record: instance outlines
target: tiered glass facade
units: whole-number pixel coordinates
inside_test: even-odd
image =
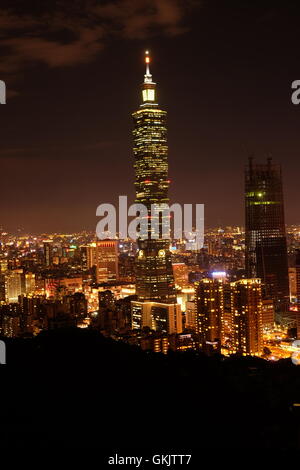
[[[148,210],[148,238],[144,240],[138,240],[139,249],[136,262],[136,289],[139,301],[156,301],[168,303],[176,302],[173,273],[169,248],[170,240],[161,236],[165,218],[160,214],[155,215],[159,229],[159,238],[151,239],[151,218],[151,204],[168,204],[168,188],[169,184],[168,173],[168,154],[166,120],[166,111],[159,109],[156,97],[156,85],[153,81],[149,69],[149,56],[146,52],[146,72],[142,89],[142,102],[139,109],[133,113],[134,125],[133,135],[134,139],[134,158],[136,202],[144,204]]]

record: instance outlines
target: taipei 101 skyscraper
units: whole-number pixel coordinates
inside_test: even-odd
[[[156,305],[156,315],[153,314],[154,303],[167,304],[176,304],[176,298],[170,251],[169,252],[170,239],[160,237],[156,238],[151,237],[151,221],[153,222],[153,213],[151,218],[151,205],[161,205],[168,204],[168,188],[170,182],[168,178],[168,154],[166,120],[166,112],[158,106],[156,92],[156,84],[152,79],[150,71],[150,57],[147,50],[145,56],[146,71],[142,88],[142,101],[138,110],[133,113],[134,125],[133,135],[134,139],[134,158],[136,203],[141,203],[148,209],[148,238],[138,240],[138,252],[136,260],[136,291],[139,303],[152,303],[152,311],[150,315],[153,321],[143,322],[149,326],[159,330],[158,323],[163,324],[157,319],[157,323],[153,318],[161,317],[161,309]],[[154,216],[158,218],[157,222],[161,236],[164,217],[160,214]],[[136,323],[135,327],[140,326]]]
[[[138,241],[139,249],[136,262],[136,284],[138,299],[142,301],[157,301],[171,303],[176,302],[171,260],[169,249],[170,241],[165,239],[151,239],[151,204],[165,204],[169,203],[168,194],[169,181],[168,176],[168,149],[167,145],[166,112],[159,108],[156,95],[156,85],[153,81],[149,66],[150,58],[147,50],[145,55],[146,71],[142,88],[142,102],[139,109],[133,113],[134,125],[133,135],[134,139],[134,156],[136,203],[142,203],[147,207],[149,224],[148,239]],[[159,220],[160,225],[164,222]]]

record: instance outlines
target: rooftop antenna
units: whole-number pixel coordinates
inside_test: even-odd
[[[150,57],[149,50],[146,50],[145,52],[145,56],[146,72],[144,76],[144,83],[153,83],[152,80],[152,76],[150,72]]]

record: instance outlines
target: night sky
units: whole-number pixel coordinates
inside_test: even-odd
[[[5,229],[16,232],[18,228],[31,233],[62,231],[93,230],[97,224],[96,207],[103,202],[115,203],[119,195],[127,194],[132,202],[134,195],[134,178],[131,135],[132,125],[131,113],[140,104],[140,86],[144,75],[143,52],[149,48],[152,56],[151,72],[158,85],[159,103],[168,113],[169,163],[171,184],[170,195],[172,203],[205,203],[205,226],[243,224],[243,169],[249,155],[253,154],[257,161],[264,161],[270,154],[283,168],[286,215],[286,223],[300,223],[299,205],[300,139],[299,131],[300,107],[291,103],[291,83],[300,77],[299,27],[300,13],[297,2],[185,0],[45,1],[1,0],[0,14],[1,48],[0,79],[6,81],[8,92],[7,104],[1,106],[1,174],[0,223]]]

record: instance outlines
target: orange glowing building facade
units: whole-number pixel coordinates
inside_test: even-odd
[[[242,280],[231,283],[231,306],[233,326],[233,341],[232,348],[233,352],[239,353],[243,355],[259,355],[262,351],[263,347],[262,324],[262,287],[260,279],[242,279]]]
[[[96,275],[97,283],[103,283],[111,281],[116,281],[118,278],[118,242],[115,240],[101,240],[97,241],[96,252]]]

